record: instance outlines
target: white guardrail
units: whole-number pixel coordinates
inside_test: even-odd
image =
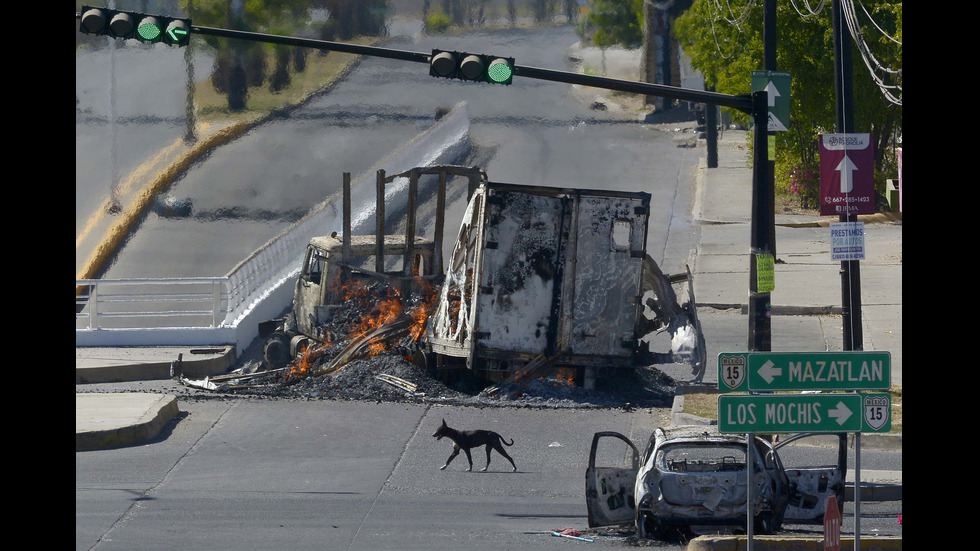
[[[239,353],[258,335],[258,322],[278,317],[291,305],[293,289],[301,267],[301,259],[310,238],[342,229],[341,208],[329,208],[339,199],[339,195],[325,200],[302,219],[278,235],[241,262],[226,277],[110,280],[76,280],[76,347],[95,346],[198,346],[235,345]],[[378,168],[390,173],[404,172],[411,168],[455,163],[469,152],[469,121],[464,104],[460,104],[433,126],[377,164]],[[352,183],[352,231],[373,231],[375,173],[371,171]],[[408,179],[391,183],[385,193],[389,196],[398,196]]]

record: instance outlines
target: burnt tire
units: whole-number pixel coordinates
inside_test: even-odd
[[[291,360],[290,353],[290,339],[287,334],[280,332],[276,332],[267,339],[263,347],[263,361],[268,369],[278,369],[287,366]]]
[[[772,511],[767,511],[759,514],[755,519],[755,531],[761,535],[770,535],[776,532]]]

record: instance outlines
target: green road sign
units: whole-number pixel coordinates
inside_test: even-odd
[[[794,352],[777,353],[767,352],[756,352],[749,354],[747,373],[749,391],[787,390],[888,390],[891,384],[890,363],[890,352],[843,351],[810,353]]]
[[[752,71],[751,82],[752,91],[767,91],[769,104],[768,131],[787,131],[790,123],[790,95],[791,73],[783,71]]]
[[[723,352],[718,354],[718,388],[722,391],[749,391],[747,373],[749,352]]]
[[[891,387],[890,352],[838,351],[834,352],[723,352],[718,355],[718,388],[722,391],[826,390],[841,391],[872,390],[887,390]]]
[[[888,432],[890,428],[890,396],[886,394],[846,394],[804,394],[720,395],[718,399],[718,426],[721,433],[761,433],[765,434],[806,432],[825,433],[854,432]]]

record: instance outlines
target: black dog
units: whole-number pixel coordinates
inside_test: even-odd
[[[463,449],[470,464],[467,471],[471,471],[473,465],[470,450],[485,445],[487,458],[487,466],[481,471],[486,471],[490,463],[491,449],[495,450],[508,460],[516,473],[517,468],[513,460],[505,451],[501,443],[511,446],[514,442],[507,443],[498,433],[487,430],[460,431],[449,427],[443,418],[442,424],[433,435],[437,440],[446,437],[453,441],[454,445],[453,451],[444,465],[439,469],[445,469]]]

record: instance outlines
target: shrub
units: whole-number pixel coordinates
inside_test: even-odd
[[[797,196],[801,208],[807,209],[818,208],[820,176],[819,167],[816,163],[801,162],[793,167],[788,174],[787,191],[791,194]]]
[[[426,32],[440,33],[446,31],[450,25],[450,19],[446,14],[439,12],[435,12],[426,18],[425,24]]]

